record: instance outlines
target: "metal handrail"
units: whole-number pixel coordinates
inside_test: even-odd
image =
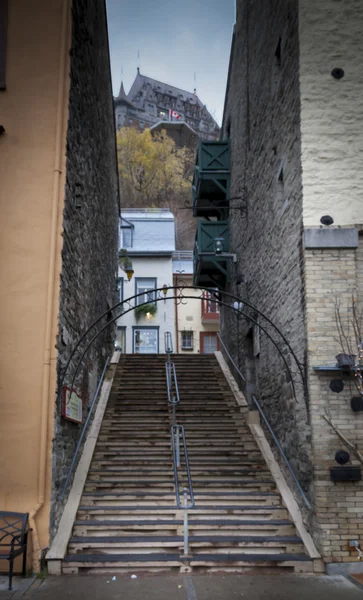
[[[171,353],[173,352],[172,337],[170,332],[166,332],[164,336],[165,348],[167,355],[167,361],[165,365],[168,398],[168,402],[173,408],[173,423],[171,427],[171,440],[176,501],[177,508],[184,510],[184,555],[187,556],[189,551],[188,514],[188,510],[194,507],[194,496],[186,441],[184,427],[176,423],[176,410],[177,406],[180,402],[180,398],[175,365],[171,360]],[[181,466],[180,453],[180,438],[182,441],[182,445],[184,452],[185,467],[187,479],[187,487],[183,487],[183,504],[181,501],[179,486],[178,470]],[[190,501],[188,503],[188,493],[190,497]]]
[[[254,395],[252,395],[252,399],[258,410],[271,435],[293,479],[300,494],[305,505],[310,511],[311,505],[302,488],[277,438],[258,401]],[[240,370],[233,359],[226,346],[222,338],[217,331],[217,335],[222,345],[224,350],[235,369],[241,378],[244,382],[246,381]]]
[[[165,366],[166,370],[167,389],[168,395],[168,402],[173,405],[175,404],[179,404],[180,400],[179,390],[178,385],[175,366],[174,362],[166,362]],[[175,391],[175,394],[173,394],[173,387]]]
[[[194,507],[194,496],[188,454],[186,441],[184,427],[181,425],[176,424],[171,427],[171,434],[174,464],[174,474],[176,497],[176,501],[178,508],[189,509]],[[187,490],[190,496],[190,502],[186,504],[181,502],[180,496],[179,485],[178,473],[176,463],[176,444],[178,439],[179,441],[181,437],[183,445],[184,452],[185,464],[188,486]]]
[[[105,363],[98,385],[93,398],[89,412],[83,426],[81,434],[76,448],[73,457],[71,464],[69,468],[67,476],[60,498],[61,500],[64,497],[76,460],[81,444],[91,417],[95,403],[99,394],[100,389],[102,385],[105,374],[111,358],[108,357]]]
[[[171,332],[168,331],[164,333],[164,338],[165,352],[168,356],[169,357],[173,352],[173,347],[172,336]]]

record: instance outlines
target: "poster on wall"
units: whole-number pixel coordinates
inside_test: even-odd
[[[63,386],[63,391],[62,416],[66,419],[76,423],[82,423],[82,401],[81,397],[77,394],[75,390],[71,391],[67,386]]]

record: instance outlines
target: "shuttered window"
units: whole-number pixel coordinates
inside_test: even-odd
[[[7,28],[8,6],[8,0],[0,0],[0,90],[6,90],[6,58],[7,36]]]

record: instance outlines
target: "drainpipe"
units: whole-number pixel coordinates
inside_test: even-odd
[[[178,305],[177,298],[175,298],[175,319],[176,339],[176,352],[178,355],[179,351],[179,338],[178,319]],[[178,284],[178,274],[176,274],[175,285],[177,288]]]
[[[58,211],[61,194],[62,161],[64,156],[63,147],[64,112],[64,104],[66,88],[65,84],[69,39],[68,20],[70,13],[70,0],[66,0],[63,5],[59,62],[58,96],[57,101],[54,174],[52,197],[51,229],[49,255],[48,280],[45,335],[41,403],[41,417],[40,432],[37,504],[30,512],[29,519],[33,540],[33,556],[32,561],[34,570],[38,572],[41,548],[36,521],[37,516],[44,505],[46,488],[47,450],[47,436],[49,413],[49,402],[51,365],[52,327],[54,308],[55,278],[55,272],[57,253]]]

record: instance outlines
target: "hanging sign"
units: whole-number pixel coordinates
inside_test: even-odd
[[[63,386],[63,391],[62,416],[66,419],[76,423],[82,423],[82,401],[81,397],[77,394],[75,390],[71,391],[67,386]]]

